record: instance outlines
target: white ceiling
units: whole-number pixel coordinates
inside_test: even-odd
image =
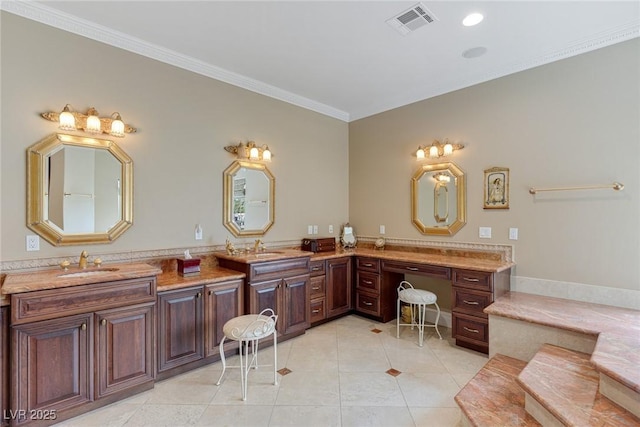
[[[640,1],[422,1],[438,20],[403,36],[385,22],[419,2],[411,1],[148,1],[1,1],[3,10],[91,38],[316,111],[348,122],[485,81],[640,36]],[[475,27],[463,27],[461,21],[469,12],[482,12],[486,19]],[[464,59],[461,52],[477,46],[487,47],[487,54],[473,59]]]

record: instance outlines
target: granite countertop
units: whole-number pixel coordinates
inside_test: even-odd
[[[2,286],[1,293],[6,296],[11,294],[50,289],[62,288],[89,284],[154,276],[161,273],[161,269],[144,263],[130,263],[128,264],[114,264],[97,267],[89,267],[83,270],[73,266],[66,271],[59,269],[43,270],[21,273],[11,273],[6,276]]]
[[[177,271],[165,272],[157,276],[157,290],[158,292],[198,285],[217,283],[237,279],[244,279],[246,275],[243,273],[219,267],[207,267],[201,269],[200,273],[196,275],[183,277]]]
[[[393,250],[379,250],[363,248],[358,248],[349,250],[340,249],[335,251],[318,253],[313,254],[311,260],[318,260],[336,258],[346,256],[365,256],[379,259],[418,263],[481,271],[492,272],[499,272],[513,267],[516,263],[490,259],[486,259],[475,257],[457,256]]]
[[[314,254],[311,252],[295,249],[267,249],[263,251],[244,253],[240,253],[236,255],[229,255],[225,252],[214,252],[213,255],[218,258],[245,263],[248,264],[294,258],[308,257]]]
[[[597,336],[596,346],[591,356],[591,361],[597,369],[637,392],[640,392],[640,321],[640,311],[598,304],[549,297],[510,291],[485,309],[485,313],[572,331]]]

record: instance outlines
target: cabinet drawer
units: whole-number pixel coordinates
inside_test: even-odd
[[[481,290],[489,291],[493,291],[493,282],[492,278],[493,276],[491,272],[485,272],[469,270],[454,269],[452,281],[454,285]]]
[[[380,315],[380,297],[363,292],[356,291],[356,310],[360,312],[378,316]]]
[[[380,260],[373,258],[356,257],[356,266],[357,270],[366,271],[377,273],[379,273],[380,269]]]
[[[313,276],[317,276],[324,275],[325,273],[325,261],[323,260],[321,261],[311,261],[310,264],[310,275]]]
[[[317,321],[325,319],[326,315],[325,316],[326,310],[325,298],[321,298],[316,300],[312,300],[310,306],[310,322],[313,323]]]
[[[319,276],[313,277],[313,275],[310,279],[310,300],[319,297],[324,297],[326,288],[325,280],[325,276]]]
[[[266,262],[262,262],[251,264],[250,268],[249,281],[254,282],[266,280],[300,275],[309,273],[310,260],[309,257],[304,257],[300,258],[293,258],[276,261]]]
[[[457,310],[467,312],[474,315],[479,315],[486,318],[487,316],[482,310],[490,304],[492,301],[491,293],[452,286],[453,294],[454,309]]]
[[[379,293],[380,287],[380,276],[377,274],[366,272],[357,271],[357,276],[356,289],[364,289],[375,293]]]
[[[431,277],[449,280],[451,276],[451,269],[448,267],[438,266],[426,264],[412,263],[397,261],[389,261],[385,260],[383,263],[383,271],[390,271],[402,273],[413,273]]]
[[[454,323],[455,321],[454,332],[456,338],[465,338],[486,343],[488,343],[488,321],[483,319],[470,316],[460,315],[454,315]]]
[[[11,299],[11,308],[12,324],[17,324],[62,317],[64,316],[141,303],[156,302],[156,281],[155,277],[109,282],[55,289],[12,294]]]

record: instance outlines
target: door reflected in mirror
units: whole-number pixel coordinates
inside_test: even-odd
[[[133,194],[132,181],[132,159],[112,141],[61,134],[52,134],[28,148],[27,185],[27,226],[54,245],[73,245],[97,243],[108,243],[114,240],[131,226]]]
[[[432,165],[424,165],[415,173],[411,183],[412,207],[412,222],[423,234],[444,235],[453,235],[466,224],[466,185],[464,172],[453,163],[443,163]]]
[[[274,205],[275,179],[269,170],[262,164],[240,161],[234,161],[224,172],[224,226],[235,236],[262,236],[274,224]]]

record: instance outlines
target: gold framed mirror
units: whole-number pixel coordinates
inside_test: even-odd
[[[84,137],[61,134],[51,134],[27,149],[27,226],[54,246],[110,243],[131,227],[133,220],[133,163],[130,157],[111,140]]]
[[[274,223],[275,191],[275,177],[264,164],[236,160],[223,172],[223,213],[224,225],[235,237],[250,236],[263,236]]]
[[[441,164],[424,165],[415,173],[411,181],[411,202],[412,222],[423,234],[434,235],[455,235],[466,223],[466,185],[465,174],[459,167],[452,163],[439,163]]]

